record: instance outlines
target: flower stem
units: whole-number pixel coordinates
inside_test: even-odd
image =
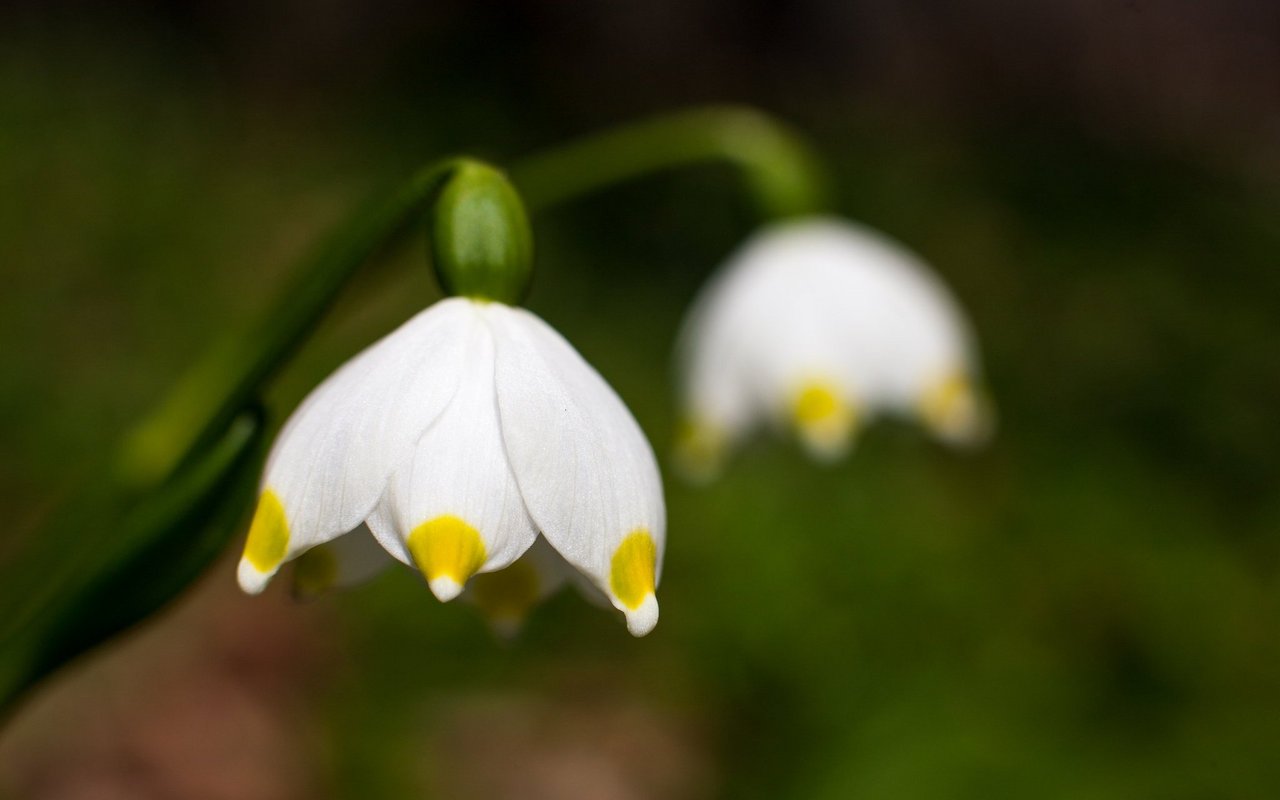
[[[533,212],[639,177],[701,163],[726,163],[738,171],[758,211],[768,219],[820,212],[827,202],[814,155],[800,137],[778,121],[756,110],[739,107],[712,107],[665,115],[596,134],[514,163],[508,172]]]

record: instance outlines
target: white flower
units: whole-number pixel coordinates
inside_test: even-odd
[[[684,423],[678,449],[679,462],[693,477],[709,477],[717,471],[726,451],[762,419],[794,428],[805,447],[818,458],[831,459],[846,453],[858,428],[881,411],[914,416],[944,441],[957,444],[980,442],[989,430],[989,416],[978,388],[978,366],[967,325],[950,294],[928,267],[902,246],[865,227],[835,218],[812,218],[773,224],[746,242],[701,292],[684,326],[679,343]]]
[[[307,552],[296,573],[297,586],[305,592],[368,578],[392,558],[420,569],[437,598],[448,601],[464,590],[501,625],[517,622],[531,603],[577,573],[624,612],[630,632],[644,636],[658,621],[655,595],[665,537],[665,511],[658,468],[647,440],[618,396],[563,338],[534,314],[498,303],[452,298],[435,304],[351,360],[315,389],[287,422],[268,459],[258,506],[237,575],[245,592],[259,593],[281,565]],[[513,566],[491,580],[468,583],[472,576]]]

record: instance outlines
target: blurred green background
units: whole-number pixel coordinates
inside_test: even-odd
[[[826,156],[840,211],[904,240],[938,267],[973,316],[1002,423],[994,446],[973,456],[948,453],[906,426],[878,424],[847,463],[821,469],[785,442],[759,441],[712,488],[690,489],[668,474],[669,534],[659,628],[633,641],[619,620],[564,592],[537,612],[518,643],[499,645],[469,608],[439,603],[405,570],[351,592],[298,607],[278,588],[257,599],[238,597],[228,559],[171,611],[59,676],[0,734],[0,795],[17,797],[1186,798],[1280,796],[1280,441],[1272,415],[1280,395],[1280,36],[1280,10],[1265,1],[1035,4],[886,2],[612,4],[209,2],[19,3],[0,10],[0,495],[10,519],[0,557],[32,530],[69,484],[219,335],[269,303],[294,258],[364,197],[438,156],[462,150],[502,162],[604,126],[701,102],[751,102],[799,126]],[[669,352],[681,314],[702,281],[754,224],[730,173],[709,167],[646,180],[536,218],[539,267],[530,306],[563,332],[618,390],[662,453],[674,429]],[[269,396],[277,422],[337,364],[439,296],[418,245],[363,273]]]

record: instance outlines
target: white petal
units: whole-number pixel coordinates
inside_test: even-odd
[[[752,423],[753,407],[742,372],[745,335],[754,325],[750,318],[759,304],[754,296],[753,284],[742,270],[726,269],[717,274],[700,293],[687,317],[677,341],[677,348],[681,372],[683,406],[691,419],[714,425],[731,435],[740,433]]]
[[[306,551],[295,562],[292,575],[294,595],[303,598],[313,597],[334,588],[346,588],[365,582],[383,571],[395,561],[374,537],[366,525],[361,525],[351,532]]]
[[[453,399],[435,423],[421,437],[411,459],[394,472],[381,511],[370,518],[370,525],[395,557],[418,566],[441,601],[453,599],[475,572],[498,570],[510,564],[529,548],[537,536],[508,463],[501,435],[494,384],[494,340],[488,325],[477,315],[467,331],[463,375]],[[394,541],[385,541],[387,515],[396,534]]]
[[[832,293],[862,300],[855,315],[845,315],[841,338],[850,342],[880,341],[871,363],[869,401],[886,410],[918,416],[938,438],[952,444],[981,444],[993,428],[993,413],[980,386],[979,365],[970,327],[954,297],[936,274],[924,262],[901,245],[869,229],[846,222],[832,221],[810,227],[807,235],[823,241],[831,267],[844,267],[831,277]]]
[[[877,401],[900,407],[913,406],[931,383],[956,372],[973,373],[974,357],[969,328],[953,296],[933,271],[921,259],[900,244],[871,229],[844,220],[816,219],[777,228],[778,244],[790,250],[794,265],[804,270],[806,283],[820,287],[823,296],[833,301],[821,314],[831,320],[833,335],[869,355],[869,392]]]
[[[461,332],[475,315],[471,301],[452,299],[435,304],[356,356],[318,386],[288,420],[271,451],[261,488],[262,495],[239,571],[241,587],[250,592],[260,591],[280,564],[305,550],[354,529],[368,516],[384,489],[394,466],[408,457],[422,433],[444,409],[456,389],[461,367]]]
[[[847,315],[827,276],[813,272],[828,266],[823,258],[815,258],[787,226],[774,226],[752,237],[734,254],[700,294],[681,335],[682,404],[694,430],[682,433],[685,445],[679,463],[688,467],[694,456],[714,455],[717,444],[722,448],[763,417],[787,426],[796,421],[799,401],[814,389],[839,403],[830,416],[819,423],[798,425],[802,438],[816,453],[828,457],[844,452],[856,427],[868,372],[866,353],[838,333],[839,318]],[[726,431],[721,443],[705,431]]]
[[[677,343],[682,418],[679,423],[674,462],[685,478],[701,482],[717,477],[730,450],[764,414],[750,386],[743,352],[747,337],[741,332],[749,327],[738,322],[753,308],[750,281],[743,283],[741,271],[722,270],[700,294],[682,327]]]
[[[725,300],[735,307],[727,337],[738,340],[757,390],[775,410],[799,382],[819,375],[846,388],[849,393],[865,395],[874,377],[876,355],[883,351],[883,339],[875,335],[876,321],[886,313],[874,292],[860,291],[858,279],[862,272],[850,262],[844,228],[822,221],[809,220],[775,225],[753,236],[730,261],[727,269],[739,272],[739,284],[747,287]]]
[[[510,462],[530,516],[553,547],[569,562],[589,576],[627,616],[631,633],[643,636],[657,621],[655,594],[665,539],[665,513],[659,473],[651,447],[625,405],[594,369],[555,331],[528,311],[492,304],[485,308],[497,341],[497,390],[503,437]]]

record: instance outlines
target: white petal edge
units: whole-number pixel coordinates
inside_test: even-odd
[[[353,530],[367,517],[382,494],[394,466],[409,456],[422,433],[446,407],[456,388],[462,360],[460,333],[474,306],[467,300],[451,299],[436,303],[354,357],[312,391],[290,418],[271,449],[261,487],[262,496],[273,495],[282,507],[286,530],[284,551],[267,560],[250,558],[248,546],[237,571],[244,591],[257,594],[281,565],[307,549]]]
[[[587,575],[627,615],[629,630],[641,636],[656,624],[657,609],[651,588],[640,603],[624,603],[612,586],[611,564],[621,544],[636,532],[647,532],[654,550],[654,587],[659,580],[665,539],[665,510],[659,472],[651,447],[630,412],[601,376],[551,327],[528,311],[492,304],[484,309],[494,331],[497,347],[496,383],[503,438],[511,466],[529,514],[549,543],[571,564]]]

